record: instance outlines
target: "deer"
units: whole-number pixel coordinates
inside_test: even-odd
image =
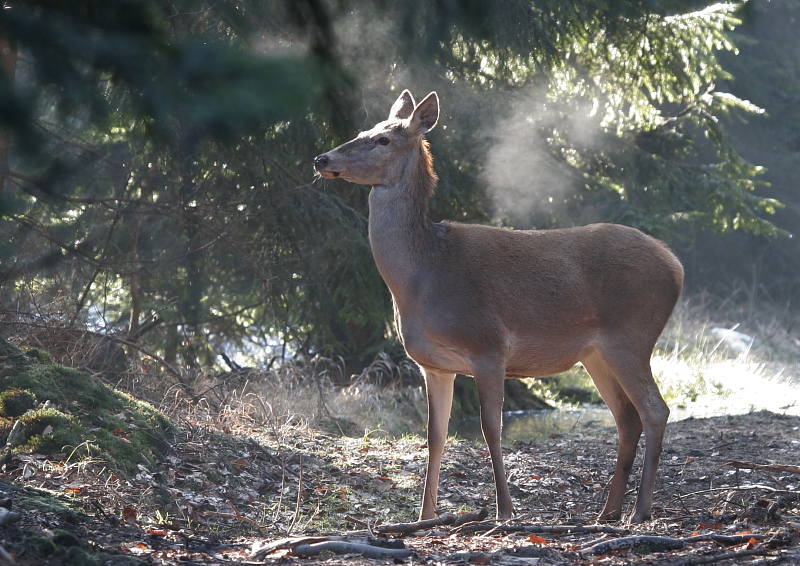
[[[513,230],[494,226],[429,220],[429,202],[438,180],[426,134],[439,122],[439,98],[433,91],[418,104],[406,89],[392,106],[387,120],[313,160],[316,174],[326,179],[339,179],[371,187],[369,195],[368,237],[376,265],[392,296],[396,331],[409,357],[415,361],[424,376],[428,407],[427,428],[428,459],[419,520],[436,517],[440,467],[448,430],[456,373],[473,377],[478,390],[481,429],[489,451],[495,484],[497,518],[512,518],[514,510],[503,462],[501,439],[505,378],[544,377],[566,371],[581,362],[614,417],[618,434],[617,459],[605,504],[597,519],[604,522],[622,521],[624,496],[642,432],[646,438],[640,484],[629,522],[639,523],[651,518],[653,494],[669,410],[654,380],[650,364],[652,353],[684,286],[682,265],[666,244],[631,227],[604,223],[561,229]]]

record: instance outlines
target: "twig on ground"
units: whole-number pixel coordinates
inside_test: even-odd
[[[445,513],[433,518],[410,523],[387,524],[378,526],[374,528],[374,533],[385,534],[406,534],[417,531],[445,525],[453,525],[457,527],[461,527],[470,523],[484,520],[488,514],[488,510],[484,508],[479,510],[460,514]]]
[[[705,564],[709,564],[726,560],[731,560],[751,556],[768,556],[770,552],[766,549],[751,549],[730,553],[726,553],[707,556],[696,556],[687,558],[677,562],[669,562],[667,566],[697,566]],[[772,565],[778,561],[771,561]]]
[[[783,489],[786,490],[787,486],[782,482],[773,476],[770,472],[784,472],[796,474],[800,474],[800,466],[777,464],[763,465],[750,462],[731,460],[722,465],[725,466],[731,466],[737,468],[737,479],[738,477],[738,469],[749,469],[763,472],[774,482]]]
[[[611,551],[636,547],[641,547],[650,552],[666,550],[675,550],[683,548],[688,544],[705,541],[711,541],[728,546],[738,544],[742,544],[753,540],[757,541],[763,539],[765,535],[745,534],[732,536],[708,534],[679,539],[668,537],[643,535],[626,537],[610,540],[605,540],[597,544],[589,546],[581,551],[582,554],[604,554]]]
[[[226,513],[222,512],[206,511],[205,514],[228,518],[233,518],[246,523],[262,531],[268,530],[266,526],[261,525],[255,521],[241,514],[236,506],[230,500],[226,500],[226,502],[234,511],[234,513]]]
[[[505,534],[517,532],[536,534],[584,534],[599,533],[622,534],[629,532],[624,529],[620,529],[605,525],[497,525],[493,523],[482,523],[474,525],[466,525],[460,529],[461,534],[485,531],[499,532]]]
[[[346,515],[343,519],[345,522],[352,523],[365,528],[365,529],[369,529],[370,528],[368,523],[366,522],[351,516],[350,515]]]
[[[780,464],[757,464],[750,462],[731,460],[722,465],[727,466],[731,466],[743,469],[750,469],[762,471],[774,471],[791,473],[796,474],[800,474],[800,466]]]
[[[281,549],[290,549],[302,544],[311,544],[330,540],[335,537],[327,536],[310,536],[308,537],[289,537],[270,542],[260,540],[254,542],[251,552],[250,558],[258,559],[262,559],[267,555]]]
[[[425,519],[411,523],[398,523],[376,526],[374,532],[381,534],[392,534],[399,535],[411,533],[445,525],[452,525],[463,528],[463,526],[476,521],[483,521],[489,513],[489,509],[483,508],[476,511],[471,511],[468,513],[462,513],[458,515],[454,513],[444,513],[432,519]]]
[[[777,494],[787,495],[797,492],[776,489],[772,487],[761,484],[746,484],[748,485],[734,486],[726,486],[706,489],[684,494],[676,494],[676,498],[683,498],[722,492],[729,491],[739,491],[762,490]]]
[[[381,525],[374,528],[374,532],[382,534],[405,534],[438,526],[454,524],[457,518],[456,514],[446,513],[431,519],[422,520],[411,523],[402,523]]]
[[[293,517],[292,522],[289,527],[287,534],[291,534],[293,529],[296,524],[300,514],[301,509],[303,486],[303,457],[300,453],[299,460],[298,487],[296,506],[295,511]]]

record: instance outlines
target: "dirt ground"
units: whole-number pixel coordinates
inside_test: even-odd
[[[746,415],[682,421],[669,424],[656,491],[653,520],[642,525],[613,524],[603,532],[564,532],[563,525],[592,525],[603,502],[615,460],[616,436],[614,429],[586,428],[536,442],[519,442],[506,448],[505,459],[517,511],[515,521],[469,527],[437,526],[404,535],[377,536],[411,551],[409,556],[368,558],[356,553],[336,554],[326,551],[313,558],[298,558],[300,543],[316,543],[329,536],[360,537],[376,533],[382,525],[416,520],[427,451],[418,437],[390,439],[339,437],[303,429],[214,431],[197,423],[185,422],[176,437],[167,464],[126,481],[94,462],[73,462],[68,456],[49,460],[35,455],[7,459],[0,474],[0,510],[10,508],[12,515],[0,520],[1,557],[21,564],[120,565],[148,564],[374,564],[393,563],[590,565],[653,564],[671,566],[697,564],[800,564],[800,418],[762,412]],[[489,456],[483,445],[454,440],[447,445],[440,490],[441,511],[456,513],[494,506]],[[618,540],[624,549],[591,548],[592,542]],[[636,463],[626,504],[630,509],[639,469]],[[658,536],[666,539],[627,539],[631,536]]]

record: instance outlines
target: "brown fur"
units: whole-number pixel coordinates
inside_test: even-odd
[[[436,183],[432,157],[423,134],[434,127],[438,119],[438,99],[433,92],[417,106],[406,90],[393,106],[388,120],[314,160],[317,171],[326,178],[336,177],[371,186],[369,235],[375,261],[394,298],[397,328],[406,350],[425,373],[429,409],[428,432],[429,458],[421,519],[435,515],[440,462],[446,437],[455,373],[473,375],[479,390],[482,428],[491,456],[497,489],[498,517],[508,517],[513,513],[500,447],[504,378],[509,377],[540,377],[564,371],[582,361],[616,419],[620,440],[617,465],[601,520],[620,519],[623,498],[640,434],[645,432],[646,448],[640,489],[631,521],[640,522],[649,516],[662,439],[669,411],[653,381],[649,360],[655,344],[674,307],[682,287],[684,269],[664,244],[632,228],[609,224],[545,231],[513,231],[488,226],[451,223],[432,223],[428,218],[428,202]]]

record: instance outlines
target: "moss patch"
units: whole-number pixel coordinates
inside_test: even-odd
[[[22,510],[35,511],[43,513],[51,513],[56,515],[68,522],[74,522],[83,514],[72,506],[76,502],[61,494],[55,493],[49,490],[27,487],[12,490],[9,485],[4,482],[0,482],[0,485],[5,493],[13,493],[14,508]]]
[[[0,416],[5,417],[19,417],[36,406],[36,400],[28,391],[14,387],[1,392],[0,395]]]
[[[50,357],[38,349],[33,356],[25,355],[10,342],[0,339],[0,353],[5,359],[0,367],[0,428],[6,428],[11,420],[18,420],[25,424],[25,443],[14,449],[18,453],[37,453],[48,455],[63,453],[72,459],[92,458],[101,460],[110,467],[125,475],[132,475],[138,472],[138,466],[143,465],[152,469],[160,460],[172,427],[167,417],[153,407],[107,385],[78,370],[50,363]]]

